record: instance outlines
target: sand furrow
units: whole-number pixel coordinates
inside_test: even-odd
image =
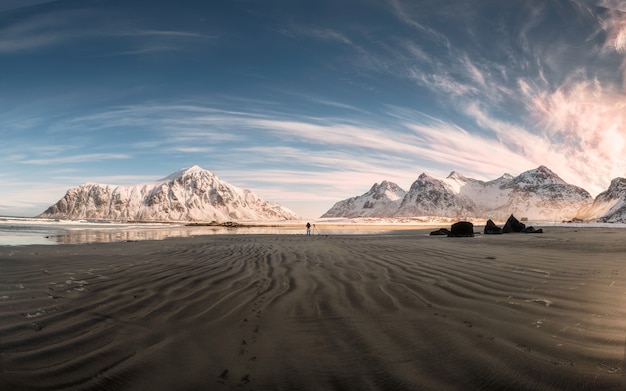
[[[626,287],[620,277],[625,274],[622,254],[626,252],[625,235],[589,230],[556,229],[541,236],[518,235],[456,239],[414,235],[360,236],[232,235],[104,245],[61,246],[50,250],[38,247],[0,249],[0,389],[23,390],[56,389],[72,390],[279,389],[413,390],[418,389],[509,389],[513,390],[620,389],[624,354]]]

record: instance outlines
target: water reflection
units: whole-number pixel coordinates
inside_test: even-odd
[[[303,224],[298,224],[267,226],[241,226],[235,227],[213,226],[186,226],[179,224],[155,223],[114,223],[83,221],[63,221],[44,219],[0,217],[0,246],[13,245],[41,245],[99,243],[151,240],[161,240],[174,237],[187,237],[207,235],[236,234],[306,235],[306,229]],[[373,225],[313,224],[312,235],[392,234],[407,233],[410,231],[393,229],[388,226],[378,227]]]
[[[132,241],[149,240],[162,240],[167,238],[225,234],[297,234],[302,233],[302,230],[288,227],[251,227],[237,228],[206,226],[197,227],[177,226],[165,228],[132,229],[122,230],[97,230],[93,229],[77,230],[72,230],[63,235],[59,235],[55,238],[59,243],[66,244],[102,243]]]
[[[13,246],[36,245],[54,245],[58,243],[58,240],[54,237],[48,235],[20,234],[11,234],[4,232],[0,232],[0,246]]]
[[[173,226],[165,228],[134,229],[118,230],[99,230],[95,229],[73,230],[69,231],[65,234],[56,236],[57,243],[65,244],[103,243],[116,242],[150,240],[161,240],[169,238],[229,234],[233,235],[252,234],[275,235],[306,235],[306,230],[299,227],[280,226],[276,227],[235,227],[197,226],[193,227],[183,226]],[[340,235],[371,234],[392,233],[387,229],[366,229],[353,227],[339,228],[330,227],[323,229],[316,229],[312,235]]]

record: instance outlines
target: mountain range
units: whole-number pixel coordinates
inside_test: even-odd
[[[288,209],[277,204],[263,200],[249,189],[241,189],[221,180],[212,173],[198,166],[194,166],[174,173],[158,181],[139,185],[121,186],[98,184],[85,184],[69,189],[63,198],[37,217],[48,218],[79,219],[92,219],[118,221],[198,221],[205,222],[212,221],[249,220],[258,221],[299,219],[300,217]]]
[[[605,222],[626,222],[626,179],[620,178],[613,180],[608,190],[598,195],[595,200],[586,190],[567,183],[544,165],[514,177],[508,174],[490,181],[482,181],[466,177],[454,171],[445,179],[438,179],[422,173],[407,192],[394,183],[385,181],[380,184],[376,184],[365,194],[338,202],[321,217],[410,217],[429,216],[459,218],[476,218],[500,220],[506,220],[511,214],[534,221],[560,221],[576,219]]]
[[[488,182],[466,177],[454,170],[443,180],[422,173],[407,192],[396,184],[388,181],[375,184],[364,194],[337,202],[322,218],[341,217],[355,218],[360,217],[380,218],[419,217],[466,218],[506,220],[511,214],[534,221],[567,221],[576,219],[601,222],[626,222],[626,178],[615,178],[607,189],[594,199],[586,190],[566,182],[544,165],[514,177],[507,174]],[[221,180],[211,172],[196,166],[173,173],[160,180],[143,184],[122,186],[88,183],[69,189],[63,198],[37,217],[69,219],[91,219],[117,221],[193,221],[197,222],[296,220],[301,218],[285,207],[262,199],[249,189],[241,189]]]

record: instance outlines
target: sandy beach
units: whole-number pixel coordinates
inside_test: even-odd
[[[427,231],[379,235],[220,235],[150,241],[76,245],[0,247],[0,390],[535,390],[623,390],[626,319],[626,229],[550,227],[544,234],[515,234],[469,238],[428,237]]]

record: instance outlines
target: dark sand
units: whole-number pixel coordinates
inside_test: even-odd
[[[626,230],[597,228],[549,228],[545,234],[516,234],[470,238],[446,238],[412,234],[345,236],[261,235],[229,235],[108,244],[11,247],[0,247],[0,390],[473,390],[577,390],[622,389],[626,322]]]

